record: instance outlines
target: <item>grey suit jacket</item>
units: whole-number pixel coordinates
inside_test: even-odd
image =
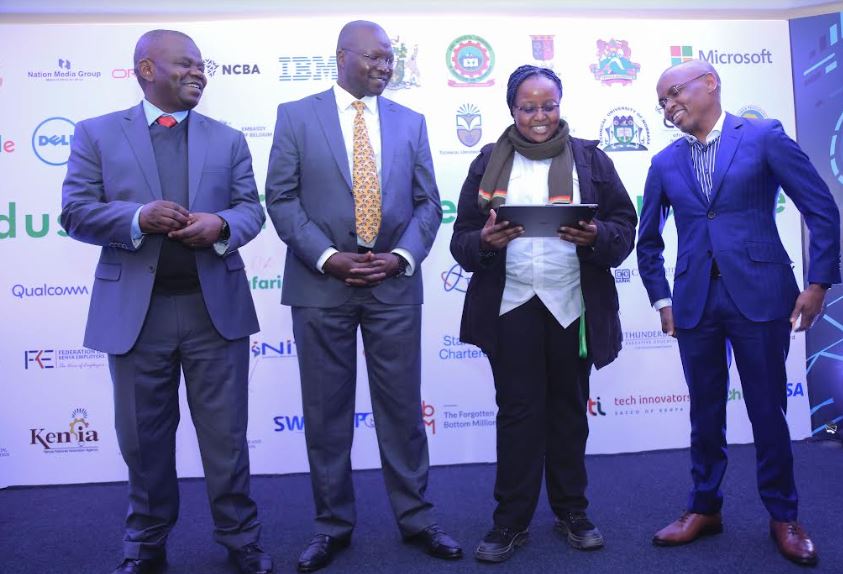
[[[282,289],[282,303],[290,306],[333,307],[347,301],[355,288],[316,269],[317,259],[331,246],[343,252],[357,252],[351,175],[333,90],[329,90],[297,101],[279,105],[266,182],[267,210],[280,237],[288,246]],[[423,299],[420,265],[429,252],[441,222],[442,213],[423,116],[386,98],[378,97],[382,150],[381,175],[382,225],[374,247],[375,252],[387,252],[398,247],[412,253],[416,266],[413,276],[390,279],[373,288],[373,294],[381,302],[391,304],[420,304]]]
[[[136,250],[131,239],[131,224],[135,211],[143,204],[163,198],[148,126],[141,104],[132,108],[79,122],[76,127],[66,177],[63,184],[61,223],[71,237],[103,247],[96,270],[84,342],[85,346],[112,354],[129,352],[137,339],[148,309],[163,235],[149,235]],[[242,260],[237,250],[258,234],[265,219],[258,197],[248,148],[242,133],[191,110],[188,127],[189,211],[217,213],[229,222],[231,233],[226,254],[222,258],[211,247],[196,250],[196,263],[205,304],[215,328],[225,339],[237,339],[256,332],[259,327]]]

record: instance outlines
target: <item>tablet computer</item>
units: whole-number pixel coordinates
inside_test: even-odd
[[[568,227],[578,227],[578,221],[591,221],[595,216],[598,206],[594,204],[560,204],[538,205],[521,205],[503,204],[497,211],[497,221],[508,221],[513,225],[520,225],[525,229],[521,237],[558,237],[558,229],[563,226]]]

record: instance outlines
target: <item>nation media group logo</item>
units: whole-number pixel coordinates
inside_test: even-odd
[[[30,428],[29,445],[41,448],[45,454],[74,453],[87,453],[99,451],[98,445],[100,441],[98,431],[92,426],[87,409],[83,408],[77,408],[70,413],[69,422],[62,426],[57,426],[49,430],[45,427]]]
[[[298,55],[294,56],[278,56],[278,61],[280,69],[278,77],[280,82],[333,81],[337,81],[337,63],[335,55],[326,56],[312,55]]]
[[[47,67],[41,70],[31,70],[27,71],[27,78],[51,82],[62,81],[60,82],[79,81],[101,78],[103,74],[99,71],[76,67],[71,60],[65,57],[58,57],[55,61],[55,65]]]
[[[421,75],[418,64],[419,49],[418,44],[413,44],[409,46],[398,36],[390,39],[394,57],[393,74],[386,88],[388,90],[394,90],[407,89],[421,86]]]
[[[221,76],[253,76],[262,74],[258,64],[249,62],[241,62],[233,64],[220,64],[210,58],[205,58],[203,61],[205,74],[209,77],[215,77],[218,71]]]
[[[714,65],[756,65],[773,63],[773,53],[766,48],[753,52],[739,52],[716,49],[701,49],[695,50],[692,45],[670,45],[670,60],[672,66],[694,59],[698,59]]]
[[[36,157],[44,163],[51,166],[65,166],[69,160],[70,148],[75,128],[75,122],[63,117],[50,117],[38,124],[33,132],[32,139],[32,147]]]
[[[494,52],[490,44],[480,36],[472,35],[464,35],[452,40],[446,51],[446,64],[451,74],[455,79],[448,79],[448,85],[452,87],[488,87],[494,85],[494,79],[489,78],[494,68],[495,58]]]
[[[627,41],[612,39],[606,41],[597,39],[597,53],[598,63],[590,65],[590,69],[596,80],[600,81],[602,85],[610,86],[614,84],[630,85],[637,77],[642,65],[631,60],[631,50]]]

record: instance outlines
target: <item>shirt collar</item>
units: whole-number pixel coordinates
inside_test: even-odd
[[[149,101],[145,99],[142,101],[145,117],[146,117],[147,125],[151,125],[162,115],[170,115],[179,123],[186,119],[189,113],[189,110],[180,111],[169,113],[163,111]]]
[[[710,132],[705,139],[705,144],[700,141],[700,145],[709,145],[721,136],[723,125],[726,116],[725,111],[722,111],[717,121]],[[696,137],[690,134],[684,134],[685,139],[691,144],[693,144],[699,141]]]
[[[354,102],[359,100],[339,85],[340,84],[335,83],[333,89],[338,108],[341,111],[345,111],[352,106],[353,101]],[[358,101],[362,101],[365,105],[367,110],[372,113],[375,117],[378,117],[378,111],[377,96],[365,96]]]

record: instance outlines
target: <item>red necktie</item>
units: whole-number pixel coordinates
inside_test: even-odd
[[[168,115],[162,115],[156,119],[156,123],[165,127],[170,128],[174,126],[178,123],[176,119],[172,116]]]

